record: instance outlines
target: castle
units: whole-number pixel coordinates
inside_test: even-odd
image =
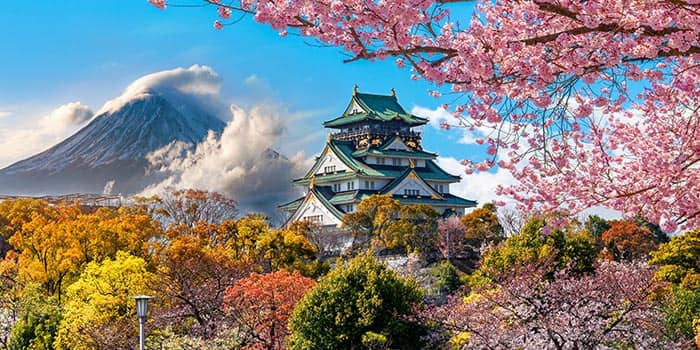
[[[324,127],[331,129],[325,147],[311,169],[301,178],[293,180],[294,185],[308,187],[307,195],[278,207],[290,214],[288,222],[307,220],[322,226],[341,226],[343,215],[355,211],[359,202],[364,198],[374,194],[389,194],[404,204],[428,204],[446,216],[454,213],[462,216],[465,209],[477,206],[475,201],[466,199],[450,194],[450,184],[460,182],[460,177],[446,172],[435,163],[437,154],[426,151],[422,148],[421,129],[429,120],[408,113],[400,104],[393,88],[391,95],[381,95],[360,93],[355,86],[351,100],[341,116],[323,123]]]

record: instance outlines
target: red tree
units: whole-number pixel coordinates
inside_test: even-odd
[[[297,270],[291,273],[284,270],[265,274],[252,273],[249,277],[238,281],[226,290],[225,301],[228,315],[233,318],[234,323],[243,331],[245,344],[244,349],[258,349],[275,350],[286,349],[286,342],[289,335],[287,324],[296,304],[304,295],[307,291],[315,285],[315,280],[302,276]]]
[[[604,246],[605,251],[603,255],[616,260],[627,260],[629,261],[641,259],[646,260],[650,252],[656,249],[658,244],[654,235],[647,227],[641,226],[631,221],[613,221],[610,228],[603,232],[601,240]]]
[[[633,214],[639,214],[673,232],[677,226],[695,227],[700,224],[700,32],[700,3],[689,0],[655,0],[631,2],[624,0],[557,1],[550,0],[482,1],[471,18],[461,18],[459,4],[470,0],[386,0],[382,1],[270,0],[222,2],[218,0],[204,0],[219,10],[215,28],[222,28],[233,10],[253,14],[256,21],[269,24],[284,35],[291,30],[341,48],[353,55],[348,61],[394,57],[399,67],[409,66],[415,79],[423,78],[436,84],[435,97],[444,92],[464,94],[457,105],[443,105],[454,113],[454,121],[445,121],[444,126],[460,125],[484,134],[476,142],[484,147],[489,157],[464,162],[473,170],[486,170],[495,165],[508,169],[521,183],[499,191],[520,201],[525,209],[578,211],[596,204]],[[148,0],[161,9],[166,7],[166,0]]]

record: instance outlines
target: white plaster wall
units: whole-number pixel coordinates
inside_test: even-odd
[[[344,171],[349,171],[350,169],[341,161],[338,158],[334,153],[329,150],[323,155],[322,162],[320,166],[317,170],[315,174],[319,175],[320,174],[324,174],[324,168],[328,166],[335,166],[335,172]]]

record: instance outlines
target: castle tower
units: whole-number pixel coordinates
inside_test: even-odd
[[[289,221],[309,220],[323,226],[340,226],[344,214],[356,210],[358,203],[364,198],[374,194],[389,194],[404,204],[427,204],[446,215],[453,212],[462,215],[466,208],[476,207],[476,202],[450,194],[450,184],[460,182],[460,177],[447,173],[434,162],[438,154],[425,151],[422,146],[421,129],[429,120],[407,113],[400,104],[393,89],[391,95],[377,95],[358,92],[356,86],[349,103],[341,116],[323,123],[324,127],[332,129],[323,150],[313,166],[302,178],[293,180],[294,185],[308,187],[307,195],[278,207],[290,214]]]

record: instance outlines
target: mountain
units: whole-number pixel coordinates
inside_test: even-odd
[[[176,141],[194,145],[203,140],[210,130],[221,134],[226,124],[207,112],[186,96],[172,91],[161,92],[145,91],[99,112],[87,125],[71,136],[47,150],[0,170],[0,194],[40,195],[78,192],[101,193],[107,184],[113,181],[112,193],[132,194],[140,192],[145,186],[159,180],[148,169],[146,155]]]

